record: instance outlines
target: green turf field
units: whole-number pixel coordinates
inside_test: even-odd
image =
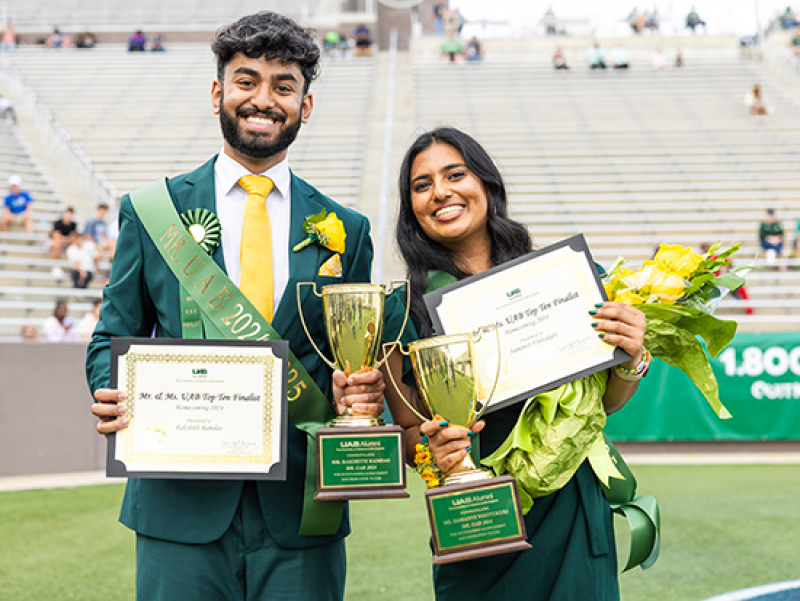
[[[726,591],[800,577],[800,466],[751,466],[693,467],[636,467],[640,492],[655,494],[661,503],[663,522],[662,556],[654,568],[646,572],[637,569],[620,577],[623,600],[698,601]],[[115,601],[133,599],[133,535],[115,521],[123,489],[118,485],[86,488],[0,493],[0,599],[59,601],[63,599]],[[352,503],[353,536],[348,539],[348,601],[399,600],[432,600],[427,525],[420,482],[411,474],[412,499]]]

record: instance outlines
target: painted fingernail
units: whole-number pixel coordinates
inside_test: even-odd
[[[468,430],[468,436],[470,436],[471,437],[476,435],[476,432],[474,432],[470,430]]]
[[[118,408],[118,414],[120,415],[124,415],[126,411],[126,407],[123,405],[119,405]]]
[[[605,304],[603,303],[596,303],[594,306],[597,308],[599,308],[603,306]]]
[[[605,334],[604,333],[600,333],[599,335],[598,333],[599,338],[603,339],[605,336]]]
[[[422,444],[427,444],[429,439],[428,435],[424,434],[423,434],[421,438]]]
[[[470,452],[472,450],[472,446],[468,446],[466,449],[467,452]]]
[[[121,419],[121,423],[126,426],[129,425],[129,419],[126,417]]]
[[[119,392],[118,397],[119,401],[124,401],[127,397],[126,393],[124,392]]]
[[[592,322],[591,325],[593,328],[598,326],[599,324],[599,322]]]
[[[445,420],[443,420],[439,422],[440,427],[446,427],[449,425],[449,421]]]
[[[595,310],[591,310],[587,312],[591,315],[596,315],[597,313],[597,311]]]

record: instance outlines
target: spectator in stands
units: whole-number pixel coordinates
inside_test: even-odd
[[[56,304],[52,315],[45,319],[42,326],[43,333],[45,341],[50,342],[74,342],[78,341],[76,323],[74,319],[68,316],[68,309],[66,300],[58,300]]]
[[[693,34],[696,33],[696,29],[698,26],[702,26],[705,32],[707,27],[706,22],[701,19],[693,6],[686,18],[686,28],[691,29]]]
[[[800,27],[796,27],[790,39],[790,48],[794,57],[800,56]]]
[[[443,2],[436,2],[433,7],[433,16],[434,20],[435,32],[440,35],[444,33],[444,14],[446,10],[446,4]]]
[[[9,226],[14,223],[20,223],[24,226],[26,233],[33,233],[33,229],[32,208],[33,200],[31,196],[28,192],[21,189],[22,181],[18,175],[13,175],[8,178],[9,194],[5,196],[2,222],[0,222],[0,230],[7,231]]]
[[[748,106],[750,114],[756,116],[766,116],[769,112],[767,104],[759,84],[754,84],[751,90],[745,97],[745,104]]]
[[[759,234],[760,246],[765,252],[768,265],[774,265],[776,260],[782,253],[784,241],[784,231],[781,224],[776,220],[774,209],[767,209],[764,220],[759,224]]]
[[[646,18],[638,12],[637,7],[634,7],[631,12],[626,19],[633,33],[638,34],[642,33],[646,24]]]
[[[569,70],[569,66],[562,48],[561,47],[557,47],[552,58],[553,67],[557,70]]]
[[[162,34],[156,31],[150,39],[150,51],[155,52],[165,52],[166,50],[164,43]]]
[[[455,32],[449,32],[446,40],[440,45],[441,56],[444,62],[457,63],[464,63],[464,46],[461,40],[457,38]]]
[[[660,24],[660,19],[658,11],[658,7],[656,6],[651,13],[645,13],[646,21],[645,27],[650,30],[654,34],[659,32]]]
[[[587,51],[587,59],[591,70],[600,69],[606,69],[604,54],[597,41],[594,41],[592,45]]]
[[[5,26],[0,37],[0,50],[5,51],[11,51],[16,49],[18,43],[16,30],[11,21],[8,21]]]
[[[99,314],[102,303],[102,299],[97,299],[93,301],[92,310],[86,312],[82,318],[78,323],[77,328],[77,334],[80,341],[85,342],[89,342],[99,319]]]
[[[106,219],[108,213],[109,207],[106,203],[100,203],[97,207],[95,217],[87,221],[84,227],[84,232],[90,234],[98,250],[98,260],[102,260],[107,255],[109,260],[113,259],[113,255],[115,248],[115,241],[109,236],[109,230]]]
[[[444,25],[445,33],[448,34],[460,35],[464,25],[465,21],[458,8],[453,9],[446,9],[444,16]]]
[[[17,125],[17,117],[11,101],[0,94],[0,118],[4,121],[10,121],[13,125]]]
[[[77,230],[77,226],[74,220],[74,211],[72,207],[66,207],[62,213],[61,217],[55,221],[52,229],[50,233],[50,246],[51,258],[56,261],[60,259],[63,251],[69,246],[71,234]],[[63,270],[57,265],[52,268],[52,273],[54,277],[63,277]]]
[[[95,47],[96,43],[96,36],[90,31],[86,30],[76,36],[76,47],[80,49],[90,49]]]
[[[617,42],[611,54],[611,62],[614,69],[629,69],[628,54],[627,49],[623,46],[621,42]]]
[[[341,37],[339,33],[333,30],[329,30],[325,35],[323,41],[323,49],[327,57],[330,56],[341,49]]]
[[[147,38],[142,30],[138,30],[130,36],[128,43],[128,52],[144,52],[146,48]]]
[[[541,20],[541,23],[545,26],[546,35],[557,35],[557,20],[551,5],[549,5],[546,11]]]
[[[372,56],[372,41],[370,29],[363,23],[357,26],[354,32],[356,48],[355,52],[355,56],[360,57],[367,57]]]
[[[790,29],[798,24],[798,22],[794,13],[790,6],[787,6],[784,12],[780,18],[781,23],[781,27],[786,30]]]
[[[27,324],[22,326],[20,334],[20,340],[24,342],[38,342],[39,338],[39,334],[37,326],[31,324]]]
[[[666,57],[665,57],[661,48],[657,48],[654,53],[652,61],[653,68],[656,70],[664,70],[668,67],[668,63]]]
[[[67,260],[70,262],[72,283],[75,288],[83,289],[87,288],[92,279],[97,268],[97,259],[98,251],[90,233],[79,234],[76,230],[70,236],[70,244],[67,249],[66,254]]]
[[[59,28],[55,27],[52,32],[45,41],[46,48],[49,48],[59,50],[72,48],[73,44],[72,38],[67,34],[62,34]]]
[[[480,42],[475,35],[467,42],[466,53],[466,60],[472,62],[482,61],[482,48]]]

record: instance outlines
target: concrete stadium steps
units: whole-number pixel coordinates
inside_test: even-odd
[[[132,32],[137,27],[158,27],[174,29],[195,28],[214,29],[224,23],[230,22],[244,15],[267,9],[273,10],[299,19],[317,8],[319,2],[312,0],[272,0],[268,2],[256,0],[228,0],[221,2],[202,0],[173,0],[166,2],[159,0],[138,0],[134,2],[123,0],[63,0],[56,2],[45,0],[5,0],[4,7],[17,28],[23,30],[49,28],[58,23],[63,31],[79,30],[116,29]]]
[[[96,168],[104,173],[122,194],[160,177],[175,175],[195,168],[223,147],[218,121],[210,109],[210,88],[215,69],[212,54],[206,44],[187,44],[174,46],[165,54],[128,54],[122,46],[107,45],[85,52],[50,52],[40,49],[21,49],[13,54],[13,63],[61,124],[89,157]],[[372,85],[375,61],[371,58],[344,61],[323,61],[320,78],[312,84],[315,105],[310,122],[304,126],[290,152],[293,170],[340,202],[352,206],[358,199],[364,140],[374,92]],[[98,85],[98,73],[102,73],[102,85]]]
[[[740,59],[734,40],[630,40],[631,70],[592,72],[586,67],[584,51],[590,40],[525,40],[516,42],[487,40],[486,60],[479,64],[443,64],[438,58],[438,42],[427,38],[413,47],[414,123],[421,129],[453,124],[478,138],[497,162],[509,188],[511,213],[529,226],[537,246],[544,246],[580,232],[585,234],[596,261],[609,266],[620,255],[635,265],[652,256],[659,242],[698,246],[702,243],[742,241],[743,245],[735,264],[764,263],[756,232],[766,208],[775,208],[789,235],[800,216],[800,150],[797,100],[752,64]],[[786,257],[778,262],[790,271],[777,271],[779,264],[747,275],[753,315],[744,314],[745,303],[733,299],[722,302],[719,312],[737,319],[744,331],[800,329],[800,261]],[[686,68],[654,71],[649,60],[656,44],[685,48]],[[765,118],[751,117],[744,103],[745,94],[758,81],[774,113]],[[548,62],[556,44],[564,44],[573,69],[557,73]]]

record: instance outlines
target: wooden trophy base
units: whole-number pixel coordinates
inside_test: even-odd
[[[317,433],[317,490],[313,498],[318,501],[399,498],[410,497],[406,490],[406,474],[404,458],[404,430],[399,425],[365,427],[332,427],[319,429]]]
[[[432,534],[434,550],[433,565],[439,565],[504,553],[524,551],[532,547],[527,541],[524,523],[520,507],[516,481],[510,476],[506,475],[474,483],[443,486],[426,491],[426,501]]]

